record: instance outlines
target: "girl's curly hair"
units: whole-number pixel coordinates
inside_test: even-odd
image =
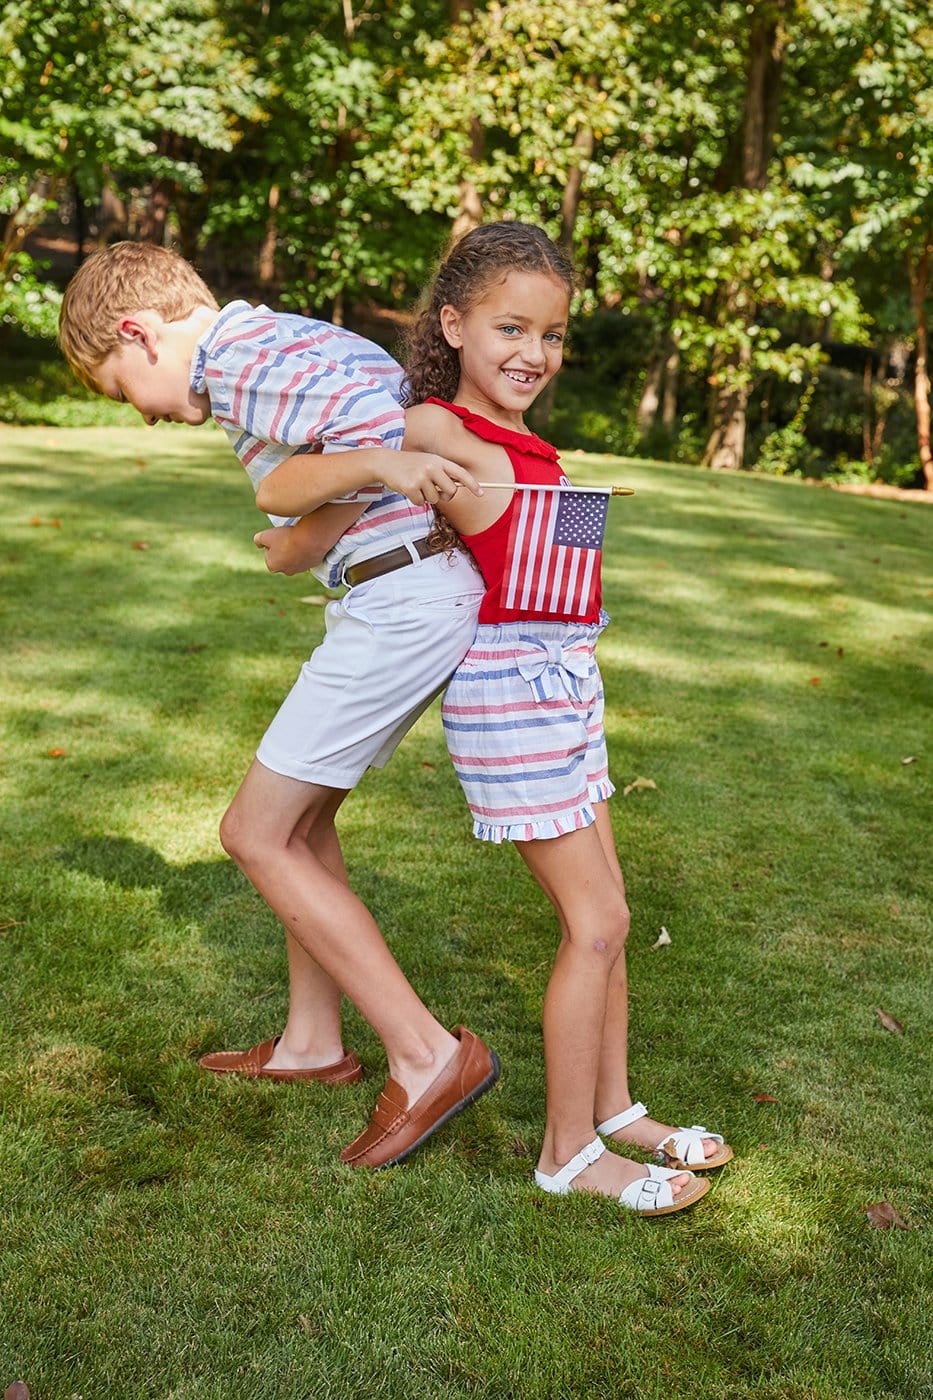
[[[563,283],[571,297],[575,289],[574,269],[567,255],[537,226],[515,221],[506,221],[478,226],[448,247],[419,303],[414,322],[406,338],[404,359],[406,367],[405,406],[412,406],[434,397],[450,402],[456,396],[460,377],[459,352],[446,341],[440,325],[440,310],[449,303],[463,314],[482,299],[489,287],[512,271],[543,273]],[[436,522],[428,537],[438,550],[456,547],[460,539],[445,520],[436,514]]]

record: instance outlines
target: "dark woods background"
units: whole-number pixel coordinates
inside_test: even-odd
[[[805,475],[933,488],[926,333],[933,227],[933,29],[925,0],[775,0],[758,4],[581,0],[419,3],[403,0],[20,0],[0,6],[0,417],[8,421],[90,421],[108,408],[80,402],[52,347],[60,288],[88,250],[124,236],[170,243],[196,263],[224,300],[238,295],[344,322],[391,345],[447,237],[480,221],[514,216],[540,222],[572,251],[582,286],[568,368],[538,421],[560,445]]]

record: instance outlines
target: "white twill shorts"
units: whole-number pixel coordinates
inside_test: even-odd
[[[325,612],[326,636],[307,661],[259,745],[256,759],[274,772],[303,781],[341,789],[354,788],[368,767],[383,767],[410,728],[444,686],[472,644],[484,584],[470,560],[459,550],[449,558],[443,552],[351,588],[342,599],[329,602]]]
[[[599,624],[534,621],[479,625],[474,645],[452,678],[441,709],[448,748],[472,814],[474,836],[494,842],[550,839],[590,825],[595,819],[593,804],[607,799],[615,789],[609,779],[604,727],[604,692],[595,654],[596,639],[608,621],[604,613]]]

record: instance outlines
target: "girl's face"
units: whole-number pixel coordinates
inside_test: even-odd
[[[561,367],[569,310],[569,293],[564,283],[551,275],[539,272],[511,271],[490,285],[480,300],[463,313],[447,304],[440,311],[441,328],[448,343],[458,350],[461,370],[456,401],[505,426],[522,426],[522,415]]]

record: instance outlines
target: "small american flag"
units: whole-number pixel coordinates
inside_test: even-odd
[[[512,520],[500,601],[503,610],[569,621],[585,617],[599,602],[601,550],[610,495],[582,493],[569,488],[561,491],[528,489],[519,491]]]

